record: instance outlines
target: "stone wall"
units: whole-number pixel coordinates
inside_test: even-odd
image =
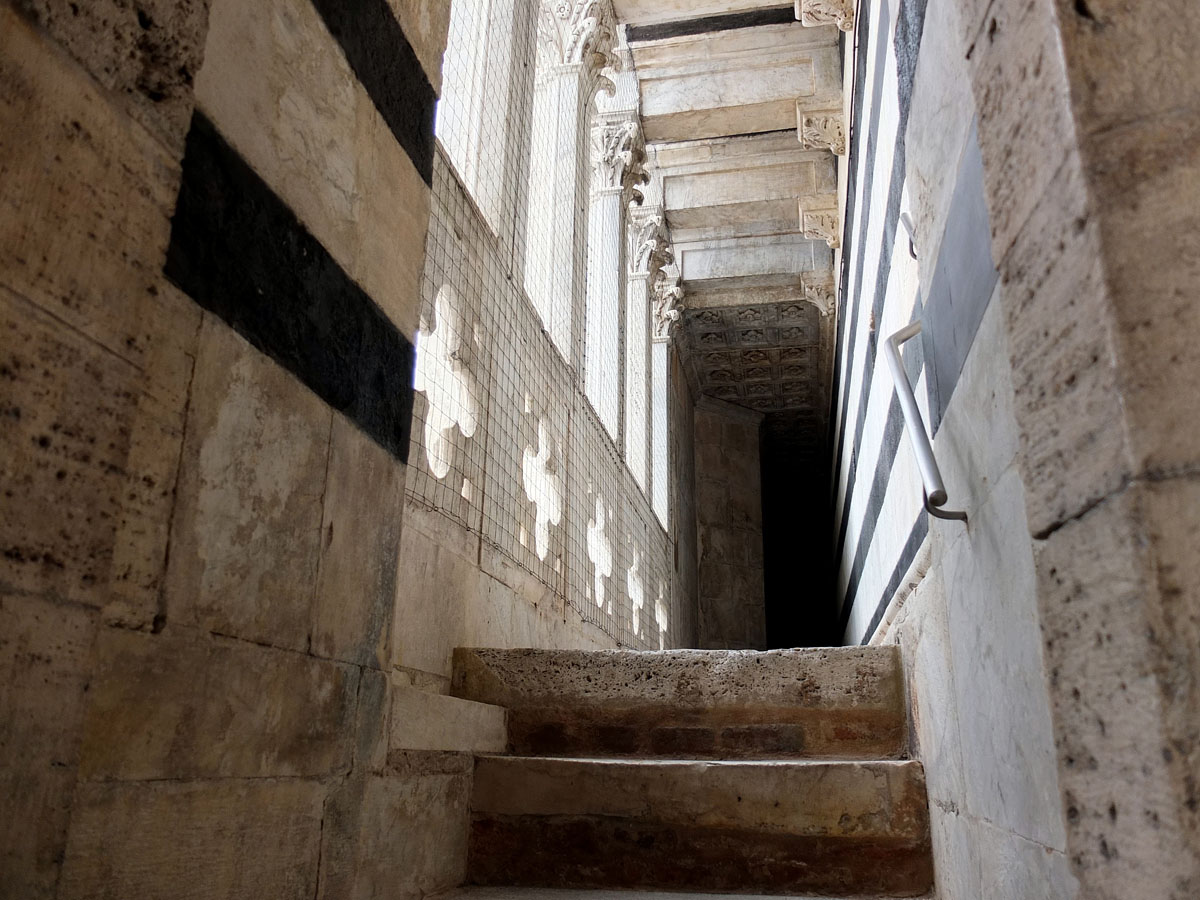
[[[834,437],[839,596],[845,641],[897,643],[903,648],[913,722],[912,751],[926,766],[938,892],[942,898],[1068,898],[1078,889],[1070,867],[1041,631],[1032,539],[1025,527],[1027,485],[1018,463],[1018,432],[1005,312],[1013,297],[993,264],[992,238],[998,223],[985,188],[985,159],[957,8],[950,4],[883,0],[859,5],[858,29],[868,36],[854,63],[858,141],[852,152],[845,253]],[[937,520],[922,510],[923,487],[883,350],[887,337],[919,319],[923,334],[903,346],[904,361],[949,492],[948,508],[966,510],[969,523]],[[900,215],[907,213],[915,226],[912,247]]]
[[[1199,591],[1195,550],[1200,518],[1197,486],[1200,318],[1194,290],[1200,273],[1200,114],[1200,71],[1186,49],[1200,37],[1200,9],[1184,0],[1161,4],[1152,13],[1131,3],[1039,1],[959,4],[962,43],[972,50],[965,65],[977,104],[988,201],[993,213],[992,250],[1006,288],[1006,321],[1020,439],[1018,458],[1028,492],[1026,526],[1034,540],[1037,594],[1047,666],[1068,851],[1083,897],[1184,898],[1200,892],[1200,831],[1196,787],[1200,782]]]
[[[444,3],[329,4],[304,0],[71,4],[23,0],[0,5],[0,306],[6,336],[0,356],[0,457],[6,489],[0,505],[0,770],[0,895],[7,897],[415,897],[452,886],[463,877],[470,748],[498,748],[503,724],[486,708],[422,704],[393,667],[392,626],[404,500],[412,357],[430,192],[432,107],[446,28]]]
[[[1197,307],[1189,295],[1197,277],[1197,69],[1183,48],[1200,33],[1200,12],[1182,1],[1147,14],[1127,3],[1044,1],[923,5],[905,1],[868,5],[858,27],[871,29],[856,89],[877,104],[878,139],[857,145],[860,159],[883,144],[894,121],[901,164],[874,165],[875,185],[890,168],[896,198],[915,220],[917,261],[908,262],[906,235],[892,212],[883,214],[883,265],[865,269],[885,273],[869,322],[850,317],[843,336],[841,419],[854,425],[857,402],[864,440],[842,439],[838,471],[843,610],[849,640],[893,640],[905,647],[915,718],[914,745],[927,764],[941,896],[1184,898],[1200,886],[1195,789],[1199,772],[1195,556],[1195,435]],[[970,525],[925,521],[919,510],[920,485],[883,393],[868,385],[880,341],[911,318],[921,318],[926,334],[904,351],[949,489],[951,505],[967,509]],[[851,199],[850,236],[870,246],[882,207],[856,213]],[[869,288],[850,259],[844,288]],[[987,203],[963,202],[968,161],[972,194]],[[873,95],[872,68],[885,77]]]
[[[762,414],[737,405],[705,396],[698,399],[694,416],[695,451],[696,523],[698,542],[698,585],[699,647],[715,649],[766,649],[766,630],[762,557],[762,512],[759,437]]]

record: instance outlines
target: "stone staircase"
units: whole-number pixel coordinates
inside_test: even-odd
[[[464,649],[456,650],[452,693],[461,698],[502,706],[508,710],[508,754],[476,757],[467,881],[474,886],[575,889],[627,889],[707,893],[909,897],[926,895],[933,882],[924,774],[919,762],[904,759],[906,719],[899,651],[895,648],[838,648],[783,651],[671,651],[666,653]],[[528,891],[496,894],[512,898],[531,895]]]

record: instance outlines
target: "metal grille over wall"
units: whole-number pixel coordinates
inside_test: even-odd
[[[626,647],[674,647],[678,634],[673,543],[665,530],[669,510],[649,501],[650,428],[643,424],[631,448],[626,438],[625,322],[640,315],[626,306],[628,205],[645,174],[632,164],[639,159],[635,92],[619,82],[615,24],[607,5],[587,0],[541,6],[528,0],[454,0],[441,106],[417,350],[416,397],[407,491],[409,501],[435,510],[544,583],[564,603]],[[635,421],[646,422],[650,378],[646,362],[632,363],[637,378]],[[655,430],[655,471],[660,479],[656,496],[668,496],[667,436]],[[669,383],[656,370],[653,388],[661,392],[654,427],[665,429]],[[638,359],[649,360],[650,314],[642,294],[645,327],[636,334]],[[589,351],[594,391],[585,390]],[[639,455],[631,469],[626,460],[631,449]],[[633,101],[622,117],[619,103]],[[617,127],[631,129],[623,141]]]

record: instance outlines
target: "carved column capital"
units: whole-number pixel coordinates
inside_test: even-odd
[[[823,149],[828,150],[837,155],[846,155],[846,144],[842,113],[836,111],[818,112],[805,112],[800,110],[798,102],[797,117],[797,132],[799,141],[804,148],[816,150]]]
[[[667,342],[671,340],[674,326],[681,318],[680,306],[683,296],[683,290],[680,283],[680,275],[677,266],[671,265],[658,271],[653,282],[650,294],[652,314],[652,342]]]
[[[855,7],[854,0],[795,0],[796,19],[803,25],[809,27],[833,24],[846,33],[854,30]]]
[[[616,53],[617,37],[617,23],[609,0],[542,0],[539,15],[538,37],[544,51],[558,64],[582,66],[583,80],[590,86],[594,84],[611,94],[616,90],[612,81],[601,74],[603,70],[621,71],[622,64]]]
[[[806,300],[815,306],[823,318],[829,317],[834,311],[836,304],[836,298],[834,281],[831,274],[823,273],[806,272],[801,277],[802,289]]]
[[[615,190],[619,188],[627,201],[641,205],[644,198],[639,186],[649,183],[649,175],[645,167],[646,153],[639,123],[635,120],[599,122],[592,128],[592,149],[594,166],[597,177],[597,190]]]
[[[841,230],[839,213],[836,209],[806,209],[800,206],[799,213],[801,231],[806,239],[813,240],[824,240],[831,249],[838,249],[840,245]]]
[[[631,270],[634,275],[645,275],[653,286],[660,270],[675,261],[664,217],[661,213],[654,213],[635,223],[636,231],[634,237]]]

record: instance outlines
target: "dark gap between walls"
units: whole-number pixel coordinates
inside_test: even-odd
[[[187,137],[180,189],[164,271],[167,277],[201,306],[222,318],[251,344],[283,366],[334,409],[350,418],[372,439],[402,463],[407,461],[413,402],[414,347],[364,291],[344,271],[283,202],[220,135],[210,121],[197,110]]]
[[[829,464],[828,444],[823,439],[813,459],[810,425],[802,425],[786,413],[767,413],[760,432],[760,458],[762,485],[763,547],[767,647],[776,648],[835,645],[841,642],[837,627],[837,614],[830,525],[832,510],[825,477]]]

